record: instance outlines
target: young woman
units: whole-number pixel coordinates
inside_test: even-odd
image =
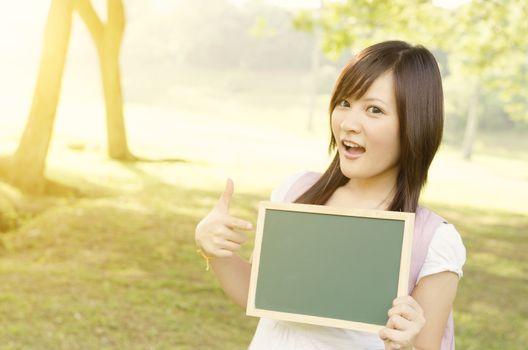
[[[272,349],[454,349],[454,331],[452,308],[465,259],[466,251],[460,236],[454,227],[439,216],[418,204],[421,190],[426,181],[428,169],[441,142],[443,126],[443,93],[440,73],[433,55],[423,46],[413,46],[401,41],[387,41],[366,48],[353,58],[342,71],[335,85],[329,105],[331,133],[329,151],[336,156],[323,174],[307,171],[298,172],[288,178],[272,192],[270,200],[343,207],[416,212],[409,291],[409,295],[394,299],[386,326],[377,334],[261,318],[250,346],[251,350]],[[213,269],[223,289],[241,307],[246,308],[251,265],[235,253],[246,240],[246,236],[238,231],[251,229],[251,224],[229,215],[229,204],[233,191],[233,182],[228,179],[225,191],[214,209],[197,225],[195,235],[196,243],[203,253],[210,258]]]

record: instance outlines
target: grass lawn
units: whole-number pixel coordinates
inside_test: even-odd
[[[313,134],[293,129],[302,122],[298,110],[277,111],[271,120],[288,119],[284,128],[278,129],[262,117],[266,111],[260,111],[257,124],[240,116],[230,118],[208,117],[207,111],[197,114],[143,105],[127,104],[127,119],[132,150],[141,155],[155,158],[168,156],[189,159],[187,163],[152,163],[122,164],[107,160],[99,143],[104,135],[88,116],[101,111],[100,106],[62,105],[48,163],[48,177],[81,188],[84,195],[78,198],[58,197],[26,197],[6,185],[0,186],[2,217],[10,222],[0,235],[0,349],[246,349],[258,322],[225,297],[212,271],[204,272],[204,262],[194,249],[194,227],[219,198],[228,176],[235,181],[235,193],[231,209],[233,215],[256,223],[258,201],[268,199],[271,189],[292,172],[304,169],[322,171],[327,164],[326,131]],[[520,157],[508,158],[478,153],[471,163],[461,161],[454,149],[444,145],[431,170],[430,182],[424,193],[424,202],[456,225],[464,240],[468,256],[455,305],[456,340],[458,349],[524,349],[528,341],[528,256],[528,216],[524,202],[528,196],[528,165]],[[240,254],[248,259],[252,244],[250,239]],[[4,143],[2,152],[12,152],[13,143]],[[229,107],[221,113],[232,113]],[[77,118],[69,118],[77,111]]]

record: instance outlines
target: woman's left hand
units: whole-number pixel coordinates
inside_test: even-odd
[[[415,340],[417,336],[425,325],[425,317],[422,309],[416,300],[410,296],[402,296],[393,300],[393,306],[388,312],[389,319],[385,327],[379,332],[379,336],[384,342],[385,346],[385,350],[412,350]]]

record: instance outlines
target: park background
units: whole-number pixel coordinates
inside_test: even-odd
[[[246,349],[259,319],[249,317],[224,295],[212,271],[207,271],[195,248],[194,228],[220,197],[229,176],[236,186],[230,214],[256,223],[258,201],[268,200],[271,190],[292,173],[302,170],[324,171],[331,158],[326,152],[329,134],[327,104],[340,68],[361,48],[381,40],[400,39],[423,44],[435,54],[443,74],[446,118],[443,143],[432,165],[421,201],[455,224],[467,247],[467,259],[454,308],[457,349],[523,349],[528,342],[528,216],[528,36],[528,4],[523,0],[424,1],[414,0],[346,1],[124,0],[0,0],[4,10],[0,14],[0,250],[0,349]],[[251,238],[239,253],[247,259],[252,248]]]

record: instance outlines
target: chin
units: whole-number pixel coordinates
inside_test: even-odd
[[[342,174],[346,177],[350,179],[350,178],[354,178],[361,177],[359,173],[356,171],[349,169],[345,169],[347,168],[340,165],[340,169]]]
[[[342,166],[344,165],[340,164],[340,169],[342,174],[346,177],[350,179],[352,178],[359,179],[365,179],[376,176],[377,174],[368,171],[365,167],[365,165],[355,164]]]

